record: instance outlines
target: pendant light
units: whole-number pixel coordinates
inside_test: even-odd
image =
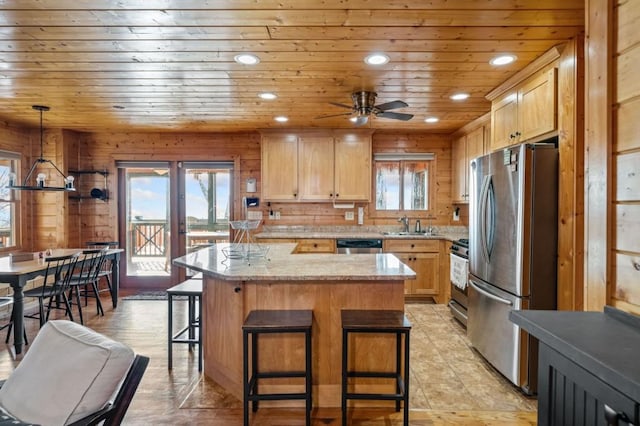
[[[10,180],[8,188],[15,190],[44,191],[75,191],[73,176],[67,176],[50,160],[43,158],[43,112],[51,109],[47,106],[38,105],[34,105],[31,107],[35,110],[40,111],[40,156],[34,162],[24,180],[22,185],[15,185],[15,180],[11,179]],[[45,163],[49,163],[52,168],[62,177],[65,186],[47,186],[46,181],[47,175],[41,171],[41,172],[36,175],[36,185],[30,185],[29,183],[32,176],[36,170],[38,165]]]

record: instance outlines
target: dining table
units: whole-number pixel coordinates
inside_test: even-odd
[[[0,283],[6,283],[10,285],[13,291],[13,299],[14,305],[13,312],[14,316],[13,318],[14,337],[12,353],[16,358],[21,354],[25,343],[23,340],[24,331],[24,298],[23,289],[29,281],[43,275],[47,268],[46,255],[40,256],[36,253],[32,259],[20,261],[12,261],[12,257],[8,256],[0,258]],[[125,250],[117,248],[111,248],[106,251],[107,258],[111,260],[111,270],[112,276],[111,291],[113,309],[117,307],[119,288],[119,265],[121,253]],[[54,249],[49,256],[63,256],[81,252],[87,248],[65,248],[63,249]]]

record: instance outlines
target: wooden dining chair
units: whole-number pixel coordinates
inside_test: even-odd
[[[37,298],[39,307],[38,312],[33,314],[25,314],[24,317],[29,318],[38,319],[41,328],[48,320],[51,309],[59,309],[64,310],[69,319],[73,322],[73,316],[70,304],[67,295],[69,284],[78,260],[80,256],[80,252],[69,255],[49,257],[44,260],[47,264],[42,285],[38,287],[24,291],[24,298]],[[59,306],[60,300],[65,306]]]
[[[112,260],[107,258],[106,258],[103,263],[101,270],[99,273],[98,288],[99,292],[108,291],[111,297],[112,293]],[[109,249],[118,248],[120,242],[116,241],[86,241],[86,247],[90,249],[103,249],[101,248]],[[104,289],[100,287],[100,283],[104,277],[104,279],[108,287]]]
[[[100,300],[98,288],[99,274],[102,269],[106,254],[106,248],[102,249],[93,249],[83,250],[81,259],[78,262],[74,272],[70,279],[69,285],[68,297],[70,305],[76,305],[78,309],[78,313],[81,324],[84,324],[82,308],[82,296],[84,296],[86,306],[88,297],[95,297],[96,301],[97,313],[104,316],[104,311]]]

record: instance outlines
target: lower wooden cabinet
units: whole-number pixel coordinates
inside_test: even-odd
[[[413,299],[419,299],[427,297],[432,297],[438,302],[440,298],[441,289],[440,280],[440,247],[439,240],[394,239],[394,240],[384,240],[384,251],[395,254],[400,260],[411,268],[416,274],[416,278],[412,280],[405,280],[405,296],[408,300]]]
[[[305,253],[335,253],[336,249],[336,243],[334,239],[303,239],[285,238],[281,239],[275,238],[259,238],[256,242],[265,244],[274,243],[298,243],[294,250],[294,253],[304,254]]]

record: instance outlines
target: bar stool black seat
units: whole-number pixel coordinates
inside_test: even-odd
[[[201,301],[203,290],[203,281],[200,279],[189,279],[166,290],[168,297],[168,368],[172,370],[173,352],[173,344],[188,344],[191,351],[196,344],[198,347],[198,371],[202,371],[203,358],[202,353],[202,329],[200,320],[202,312],[202,305]],[[186,296],[188,305],[187,318],[187,324],[178,331],[174,333],[173,328],[173,304],[175,296]]]
[[[311,334],[313,318],[312,310],[254,310],[249,313],[242,327],[243,331],[243,417],[245,426],[249,425],[249,400],[252,404],[252,411],[257,412],[259,400],[305,400],[306,426],[310,426],[312,403],[312,357]],[[259,353],[258,336],[265,333],[303,333],[305,338],[305,371],[280,371],[260,372],[258,368],[258,357]],[[258,393],[258,379],[292,378],[299,377],[305,378],[305,391],[296,393]],[[249,353],[249,336],[251,336],[251,353]],[[251,376],[249,376],[249,359],[251,359]]]
[[[403,402],[403,424],[408,425],[409,415],[409,369],[410,335],[411,325],[402,311],[388,310],[341,310],[341,316],[343,344],[342,349],[342,424],[347,426],[347,400],[390,400],[396,402],[396,411],[400,411],[401,402]],[[358,371],[354,369],[349,369],[348,361],[349,349],[349,333],[357,333],[394,334],[396,338],[396,367],[394,372],[368,371]],[[386,378],[395,380],[396,392],[387,394],[349,392],[349,378]],[[402,343],[404,335],[404,352]]]

